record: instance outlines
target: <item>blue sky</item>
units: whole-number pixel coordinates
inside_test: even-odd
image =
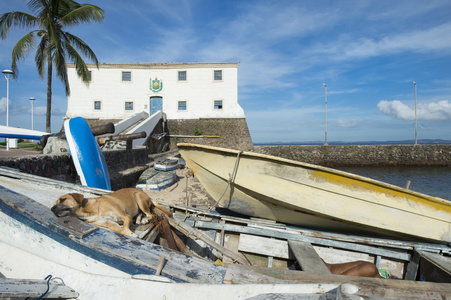
[[[325,90],[323,83],[327,83],[327,142],[340,141],[350,142],[363,141],[411,140],[415,138],[414,115],[414,79],[417,84],[417,105],[418,139],[451,139],[451,1],[394,1],[390,0],[368,1],[309,1],[244,1],[168,0],[164,1],[142,0],[127,1],[117,0],[88,0],[79,2],[97,5],[105,10],[105,21],[99,24],[85,25],[67,29],[90,45],[101,63],[128,62],[240,62],[238,73],[238,99],[245,112],[253,143],[325,141]],[[10,83],[10,126],[31,128],[31,107],[28,97],[35,97],[34,111],[35,129],[45,131],[46,82],[39,78],[34,66],[34,49],[27,59],[19,63],[19,78]],[[61,83],[55,78],[53,94],[52,132],[60,130],[67,106],[67,100]],[[6,40],[0,41],[0,69],[10,69],[12,47],[26,31],[13,29]],[[0,0],[0,13],[16,10],[27,11],[26,1]],[[0,77],[0,125],[6,124],[6,80]]]

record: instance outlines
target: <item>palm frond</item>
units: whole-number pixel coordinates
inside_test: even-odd
[[[68,44],[72,45],[77,49],[86,57],[91,61],[95,63],[97,67],[98,66],[98,62],[97,58],[95,54],[89,46],[82,40],[76,36],[73,35],[65,31],[65,35],[67,39]]]
[[[104,20],[104,11],[100,8],[96,6],[88,4],[83,4],[77,8],[72,10],[65,15],[61,17],[60,21],[65,25],[68,26],[78,25],[79,24],[93,22],[100,22]]]
[[[18,60],[23,60],[31,50],[35,43],[36,39],[35,35],[36,31],[31,31],[33,32],[28,33],[21,38],[16,44],[13,49],[12,54],[12,62],[11,66],[12,70],[14,73],[14,77],[17,77],[18,73],[19,73],[17,65]]]
[[[90,82],[89,81],[89,71],[83,59],[72,45],[68,44],[67,45],[67,52],[70,57],[75,64],[75,68],[78,76],[79,77],[86,83]]]
[[[9,31],[12,26],[22,27],[26,29],[34,27],[36,24],[36,17],[30,14],[22,12],[8,12],[10,13],[5,13],[0,16],[0,35],[2,39],[6,39]]]
[[[55,68],[57,77],[62,81],[65,87],[66,93],[66,95],[70,95],[70,89],[67,75],[66,60],[65,58],[67,54],[62,48],[58,50],[55,47],[52,52],[52,59],[54,63]]]
[[[39,76],[44,79],[45,73],[45,67],[46,67],[45,63],[47,60],[49,56],[50,50],[48,47],[48,40],[46,36],[43,36],[38,46],[35,57],[35,61]]]

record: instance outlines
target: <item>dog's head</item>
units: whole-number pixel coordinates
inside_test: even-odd
[[[73,213],[83,204],[84,197],[82,194],[74,193],[70,193],[72,194],[67,194],[60,197],[59,198],[55,203],[51,210],[57,217],[64,217],[69,215]]]

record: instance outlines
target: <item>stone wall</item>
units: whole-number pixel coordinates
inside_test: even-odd
[[[451,167],[451,145],[367,145],[361,146],[355,145],[337,146],[333,145],[323,146],[302,146],[254,146],[254,151],[263,154],[272,155],[319,165],[332,167],[347,166],[446,166]]]
[[[0,158],[0,166],[4,166],[16,169],[26,173],[73,183],[80,183],[79,178],[70,155],[65,152],[60,154],[52,154],[48,155],[42,154],[38,154],[34,156],[28,156],[8,157]],[[149,165],[153,160],[149,155],[147,149],[143,148],[142,149],[124,150],[119,150],[103,151],[104,156],[108,166],[111,182],[112,190],[116,190],[122,188],[129,187],[135,184],[141,174]]]
[[[253,144],[245,118],[229,119],[221,119],[205,119],[183,120],[167,120],[169,133],[171,136],[176,135],[186,135],[193,136],[196,132],[200,132],[204,135],[213,136],[219,136],[219,138],[193,138],[171,137],[170,142],[170,149],[176,149],[176,143],[193,143],[241,150],[252,151],[253,149]]]

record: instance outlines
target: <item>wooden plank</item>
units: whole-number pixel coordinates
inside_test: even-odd
[[[223,254],[231,258],[236,262],[241,264],[250,265],[247,261],[236,253],[233,252],[220,245],[210,238],[204,233],[194,228],[183,222],[178,221],[172,218],[168,218],[170,225],[184,234],[189,237],[199,239],[203,241],[207,244],[211,246],[215,249]],[[158,213],[164,213],[156,207],[155,210]]]
[[[419,253],[416,251],[415,251],[409,263],[408,262],[405,278],[405,280],[415,280],[417,276],[419,266],[419,262],[421,257]]]
[[[239,252],[238,248],[239,242],[239,235],[235,234],[231,234],[225,233],[224,240],[224,246],[231,251],[237,253]],[[224,263],[233,263],[233,260],[230,258],[224,255],[222,259]]]
[[[377,238],[344,234],[312,230],[294,226],[286,227],[284,224],[276,223],[277,227],[285,227],[283,228],[276,228],[276,226],[266,226],[254,225],[253,222],[248,219],[243,218],[219,215],[208,212],[191,209],[190,211],[198,215],[205,215],[214,218],[218,218],[247,226],[252,227],[260,227],[264,229],[272,229],[290,233],[299,234],[304,236],[335,240],[344,242],[357,243],[368,245],[387,247],[404,250],[412,250],[415,248],[438,253],[446,253],[451,254],[451,248],[446,245],[416,242],[403,241],[390,239]],[[175,209],[184,210],[183,206],[175,205],[170,206]]]
[[[427,260],[445,272],[451,275],[451,257],[446,257],[433,253],[426,252],[424,251],[418,250],[417,252],[419,253],[421,257]]]
[[[254,253],[269,256],[287,259],[289,258],[294,259],[294,256],[290,255],[288,247],[288,243],[285,241],[256,236],[244,234],[241,234],[240,237],[239,246],[238,250],[240,251]]]
[[[288,244],[296,259],[303,270],[305,271],[317,273],[330,274],[330,272],[311,244],[307,242],[300,241],[288,240]]]
[[[316,273],[297,271],[270,269],[239,265],[234,265],[233,268],[228,269],[224,281],[231,284],[249,283],[245,281],[260,278],[253,274],[258,273],[268,276],[266,277],[273,280],[266,283],[284,282],[293,284],[298,283],[305,284],[312,283],[316,284],[351,283],[359,287],[359,296],[368,299],[413,299],[417,300],[430,299],[451,299],[451,284],[446,283],[423,282],[403,280],[389,280],[376,278]],[[248,273],[254,275],[245,277]],[[237,269],[241,269],[240,273]]]
[[[30,297],[35,298],[39,297],[45,293],[47,289],[47,280],[40,280],[18,279],[0,279],[0,298],[21,298]],[[49,283],[50,288],[44,298],[54,298],[69,299],[76,298],[80,295],[76,291],[69,287],[58,282],[58,283],[51,280]]]
[[[219,226],[219,224],[198,221],[200,222],[196,222],[196,227],[204,229],[208,228],[212,229],[221,230],[222,226],[224,226],[225,231],[229,231],[247,234],[279,238],[279,239],[307,241],[314,244],[350,250],[362,252],[376,255],[380,255],[383,257],[393,258],[405,261],[410,261],[410,254],[398,251],[379,248],[370,246],[351,243],[319,238],[304,236],[298,233],[285,231],[281,231],[273,229],[257,228],[252,227],[229,224]]]

